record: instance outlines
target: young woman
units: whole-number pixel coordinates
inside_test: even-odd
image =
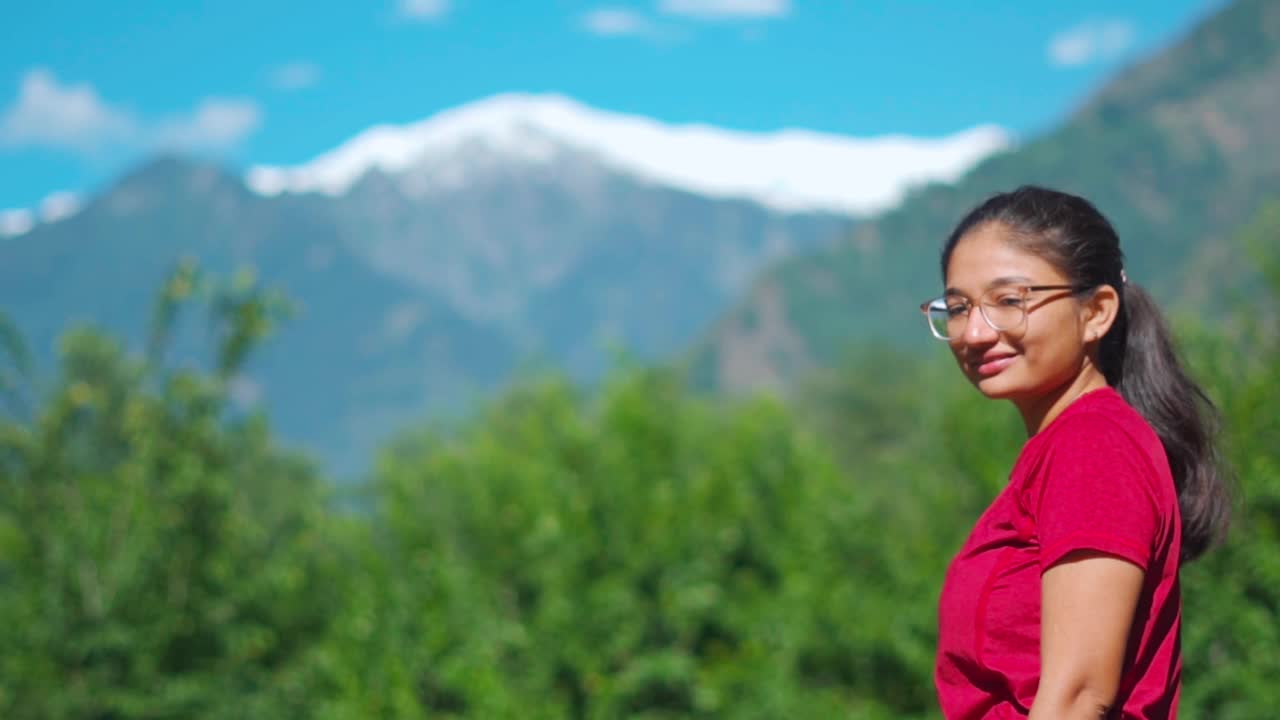
[[[1086,199],[1042,188],[1025,187],[995,196],[970,212],[949,237],[941,255],[945,294],[921,305],[934,335],[947,342],[964,375],[987,397],[1010,400],[1022,415],[1029,437],[1013,468],[1008,485],[985,512],[947,571],[941,596],[935,682],[944,714],[951,720],[990,718],[1172,718],[1176,714],[1181,674],[1179,565],[1201,554],[1224,529],[1229,506],[1213,443],[1211,402],[1181,368],[1159,310],[1148,295],[1127,279],[1117,233]]]

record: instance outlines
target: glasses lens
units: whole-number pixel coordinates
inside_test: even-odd
[[[951,321],[951,311],[945,299],[939,298],[929,302],[927,310],[927,315],[931,331],[935,337],[945,340],[950,338],[949,325]]]
[[[982,302],[984,313],[993,328],[1001,331],[1014,329],[1020,326],[1025,317],[1025,295],[1021,289],[1007,288],[996,288],[983,295]]]

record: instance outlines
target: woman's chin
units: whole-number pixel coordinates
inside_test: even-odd
[[[985,396],[990,399],[1005,400],[1012,399],[1019,394],[1015,386],[1001,375],[985,377],[970,377],[972,384]]]

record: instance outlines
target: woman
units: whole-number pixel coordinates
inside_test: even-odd
[[[948,719],[1011,718],[1170,718],[1176,715],[1181,673],[1179,565],[1201,554],[1224,529],[1229,506],[1212,441],[1211,403],[1181,367],[1158,309],[1147,294],[1126,279],[1118,237],[1109,222],[1085,199],[1047,189],[1026,187],[995,196],[970,212],[953,231],[942,252],[945,295],[922,305],[934,336],[947,341],[964,375],[987,397],[1013,401],[1029,434],[1005,489],[989,507],[948,569],[940,600],[938,650],[935,681],[944,713]]]

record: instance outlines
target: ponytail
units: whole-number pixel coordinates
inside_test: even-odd
[[[1219,417],[1213,403],[1183,368],[1160,310],[1148,293],[1137,285],[1126,282],[1122,284],[1121,314],[1101,344],[1099,363],[1107,380],[1151,425],[1163,444],[1178,494],[1182,526],[1182,562],[1189,562],[1202,554],[1224,535],[1229,518],[1231,504],[1219,453],[1215,444]]]
[[[971,211],[955,228],[942,249],[942,268],[944,279],[953,248],[972,228],[995,221],[1012,230],[1012,241],[1051,262],[1077,285],[1093,288],[1109,285],[1120,290],[1121,303],[1118,317],[1100,344],[1098,363],[1107,380],[1152,426],[1164,446],[1178,495],[1182,526],[1182,562],[1196,559],[1225,534],[1231,504],[1225,474],[1215,442],[1218,417],[1211,400],[1183,369],[1159,308],[1146,292],[1126,279],[1118,234],[1108,220],[1084,198],[1040,187],[1026,186],[993,196]]]

